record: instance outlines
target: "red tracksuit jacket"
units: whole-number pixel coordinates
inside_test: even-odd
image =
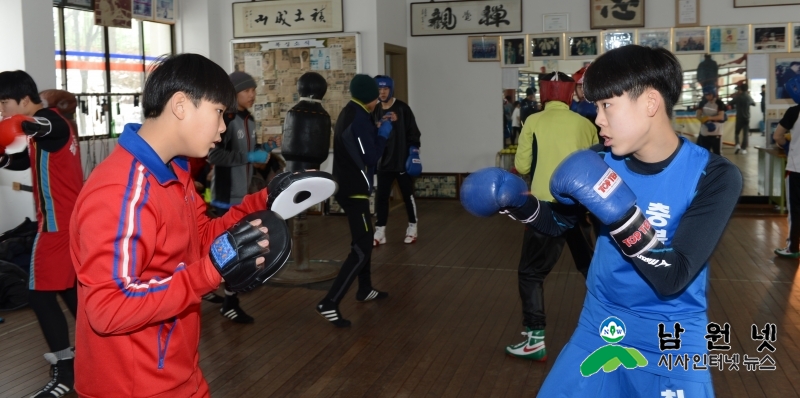
[[[128,125],[111,155],[95,169],[81,191],[70,224],[70,251],[78,279],[79,312],[76,322],[75,388],[82,397],[186,397],[207,392],[207,385],[198,366],[201,296],[216,288],[222,279],[208,258],[209,248],[213,240],[246,214],[266,208],[266,190],[247,196],[242,204],[234,207],[223,217],[211,220],[205,215],[206,205],[195,191],[186,160],[175,158],[167,166],[137,133],[139,125]]]

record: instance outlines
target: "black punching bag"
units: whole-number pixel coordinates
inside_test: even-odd
[[[321,105],[321,101],[327,90],[327,83],[324,77],[314,72],[307,72],[299,78],[297,84],[300,101],[288,111],[284,122],[282,147],[281,152],[286,161],[286,171],[300,171],[308,169],[319,169],[322,162],[326,160],[329,154],[331,129],[331,120],[330,116]]]

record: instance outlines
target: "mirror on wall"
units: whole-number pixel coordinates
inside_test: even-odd
[[[766,147],[770,142],[769,137],[762,135],[764,116],[761,107],[761,86],[765,83],[764,79],[747,79],[747,54],[737,54],[714,54],[709,58],[717,67],[716,84],[720,100],[729,108],[726,112],[727,119],[723,126],[721,154],[737,166],[742,172],[745,181],[742,196],[758,196],[763,195],[758,186],[758,152],[754,147]],[[703,96],[702,86],[698,81],[698,67],[700,71],[701,78],[705,78],[709,63],[701,65],[706,59],[705,54],[681,54],[676,56],[681,64],[684,74],[684,83],[682,93],[674,109],[674,129],[693,142],[697,140],[700,130],[700,123],[696,116],[696,108]],[[519,84],[516,100],[524,98],[526,89],[537,84],[539,74],[560,71],[571,75],[587,64],[592,60],[536,60],[531,62],[528,67],[519,69]],[[749,107],[750,115],[749,123],[747,127],[748,143],[746,150],[742,147],[744,133],[740,133],[738,151],[735,144],[736,110],[728,105],[737,94],[736,87],[743,83],[747,83],[754,105]],[[535,100],[539,100],[537,91]]]

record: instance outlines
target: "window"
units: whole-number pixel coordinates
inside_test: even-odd
[[[145,79],[146,68],[162,55],[173,53],[173,26],[153,22],[133,20],[131,29],[113,28],[94,25],[94,14],[90,11],[60,7],[53,7],[53,14],[55,29],[54,38],[56,46],[55,58],[56,68],[56,79],[58,87],[75,94],[79,101],[76,116],[79,136],[113,136],[121,133],[126,123],[141,122],[142,118],[139,102]]]

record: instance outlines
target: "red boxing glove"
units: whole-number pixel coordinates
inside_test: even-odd
[[[40,117],[31,117],[20,114],[18,114],[3,119],[0,123],[0,146],[7,146],[12,143],[17,136],[28,135],[33,137],[40,136],[44,136],[50,133],[51,129],[51,124],[46,118]]]
[[[29,118],[23,115],[14,115],[0,120],[0,146],[4,147],[4,148],[13,143],[16,137],[24,134],[21,123]]]

